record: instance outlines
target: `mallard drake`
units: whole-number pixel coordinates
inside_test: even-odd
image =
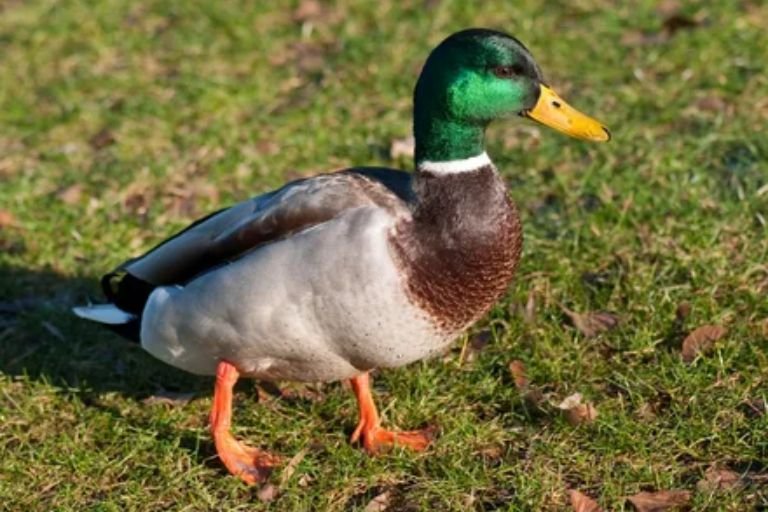
[[[395,432],[382,428],[370,389],[370,370],[402,366],[437,354],[488,311],[509,287],[521,255],[522,231],[518,213],[497,170],[484,149],[484,131],[492,120],[520,115],[584,140],[607,141],[611,136],[603,125],[572,108],[546,85],[538,65],[522,43],[506,33],[484,29],[468,29],[449,36],[430,53],[414,91],[415,172],[411,173],[382,168],[353,168],[296,181],[203,218],[145,254],[125,262],[102,278],[102,288],[110,303],[74,308],[78,316],[108,325],[166,363],[195,374],[216,376],[210,426],[218,455],[228,470],[250,484],[264,479],[280,458],[236,441],[230,432],[233,384],[241,377],[269,380],[320,381],[349,380],[359,405],[359,420],[351,439],[372,453],[391,444],[423,451],[431,440],[428,431]]]

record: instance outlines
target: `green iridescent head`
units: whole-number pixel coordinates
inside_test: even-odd
[[[414,132],[416,140],[416,161],[445,161],[471,157],[483,152],[484,130],[492,120],[520,115],[526,115],[555,128],[575,136],[592,140],[607,140],[607,131],[598,123],[575,111],[544,85],[542,73],[529,51],[520,41],[505,33],[486,29],[469,29],[451,35],[433,50],[425,64],[414,91]],[[598,126],[584,126],[585,118]],[[574,128],[572,120],[580,124],[578,131]]]

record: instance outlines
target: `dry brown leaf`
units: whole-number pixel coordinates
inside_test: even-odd
[[[681,7],[679,0],[661,0],[656,6],[656,11],[662,16],[669,16],[674,14],[680,11]]]
[[[279,490],[277,486],[271,483],[267,483],[260,488],[257,493],[257,497],[260,501],[264,503],[268,503],[273,501],[277,498],[279,494]]]
[[[712,95],[708,95],[700,98],[695,102],[695,106],[698,110],[702,111],[711,112],[721,112],[725,111],[728,105],[725,100],[718,96]]]
[[[676,318],[678,322],[682,322],[690,315],[692,308],[691,304],[687,301],[683,301],[677,306],[675,314]]]
[[[112,132],[109,129],[105,128],[98,132],[89,139],[89,143],[92,148],[96,150],[101,149],[110,145],[114,144],[116,140]]]
[[[660,512],[677,509],[684,506],[688,505],[691,499],[691,492],[680,490],[672,490],[670,491],[646,492],[641,492],[628,498],[628,499],[638,512]]]
[[[556,406],[562,410],[568,410],[574,408],[582,403],[582,395],[577,392],[570,395],[561,401],[562,402]]]
[[[532,386],[529,390],[524,393],[523,397],[528,404],[535,407],[540,407],[546,402],[546,398],[542,390],[537,387]]]
[[[147,405],[160,404],[170,406],[183,406],[192,400],[197,394],[193,392],[174,392],[161,390],[143,400],[142,402]]]
[[[697,483],[697,489],[701,492],[706,492],[711,493],[720,490],[736,489],[742,487],[744,483],[740,475],[733,471],[726,469],[721,469],[713,466],[707,469],[703,478]]]
[[[79,202],[82,196],[83,188],[81,184],[73,184],[59,190],[56,194],[56,197],[63,202],[68,205],[73,205]]]
[[[363,512],[384,512],[388,507],[390,502],[391,496],[390,491],[385,491],[372,499],[366,506],[363,510]]]
[[[570,490],[569,492],[570,502],[572,507],[575,512],[602,512],[602,510],[596,501],[577,490]]]
[[[584,313],[577,313],[561,305],[562,310],[570,319],[574,327],[587,338],[592,338],[602,333],[616,328],[620,324],[620,319],[618,315],[612,312],[606,311],[592,311]]]
[[[697,355],[702,354],[711,349],[714,343],[726,335],[727,329],[724,327],[716,325],[705,325],[692,330],[684,340],[682,346],[682,358],[684,362],[691,363],[695,359]]]
[[[303,0],[295,10],[293,13],[293,20],[297,22],[304,22],[319,17],[323,11],[323,6],[316,0]]]
[[[0,229],[8,227],[14,227],[18,226],[17,220],[14,215],[10,212],[6,210],[0,210]]]
[[[574,393],[563,400],[557,407],[565,412],[566,419],[571,425],[575,426],[592,422],[597,418],[598,414],[597,410],[593,404],[589,402],[582,403],[582,395],[579,393]]]
[[[519,360],[514,360],[509,363],[509,371],[513,378],[515,385],[518,390],[523,391],[527,390],[529,386],[529,382],[528,378],[526,374],[526,370],[525,366],[523,362]]]
[[[146,215],[148,211],[149,205],[151,202],[151,197],[148,197],[148,191],[137,191],[126,194],[122,202],[123,207],[127,214],[142,216]]]
[[[641,405],[636,412],[637,417],[645,421],[653,421],[657,416],[654,406],[646,402]]]
[[[592,403],[588,402],[584,404],[580,404],[573,408],[566,411],[566,418],[569,423],[574,426],[591,423],[597,418],[598,414],[597,410]]]

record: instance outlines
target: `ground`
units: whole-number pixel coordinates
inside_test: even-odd
[[[768,79],[766,72],[768,5],[757,0],[732,2],[489,1],[475,4],[434,0],[318,3],[218,2],[0,1],[0,510],[376,510],[375,496],[391,510],[568,510],[570,490],[579,490],[610,510],[632,510],[626,497],[642,491],[689,490],[693,510],[765,510],[768,505],[768,263]],[[387,424],[404,428],[436,424],[440,434],[430,451],[418,455],[399,451],[371,459],[346,441],[357,419],[354,400],[345,385],[284,386],[282,398],[247,381],[237,389],[235,435],[295,460],[265,488],[249,488],[222,472],[205,426],[213,381],[177,372],[100,327],[73,318],[68,308],[99,296],[98,276],[210,210],[270,189],[290,179],[351,165],[372,164],[407,168],[412,86],[429,49],[452,31],[470,26],[490,26],[512,32],[530,48],[552,86],[572,104],[608,124],[615,138],[605,146],[579,142],[518,118],[494,124],[488,132],[488,150],[504,174],[524,219],[526,240],[520,275],[502,302],[443,358],[375,375],[375,392]],[[680,347],[689,331],[708,324],[728,329],[710,348],[683,361]],[[577,391],[598,413],[573,418],[555,406]],[[714,470],[738,475],[734,485],[705,485]]]

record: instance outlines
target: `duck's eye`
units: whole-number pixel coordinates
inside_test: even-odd
[[[491,68],[494,75],[500,78],[511,78],[522,74],[524,70],[522,66],[518,64],[507,66],[498,66]]]

